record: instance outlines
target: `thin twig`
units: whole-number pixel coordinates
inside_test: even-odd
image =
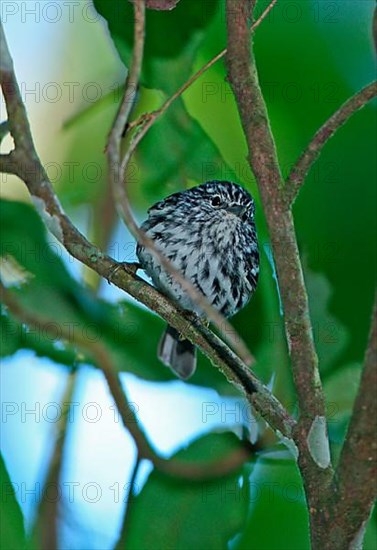
[[[121,104],[110,132],[107,144],[107,148],[110,162],[114,163],[112,169],[116,172],[120,156],[120,144],[124,128],[127,122],[128,118],[133,106],[141,74],[145,35],[145,0],[134,0],[134,12],[135,16],[134,27],[134,45],[131,65],[128,72],[125,86],[125,90]]]
[[[318,415],[325,416],[324,399],[318,372],[318,363],[312,335],[307,295],[304,283],[292,216],[281,197],[282,178],[273,137],[269,124],[266,106],[260,89],[253,49],[250,44],[247,22],[250,4],[249,0],[232,1],[228,0],[228,54],[227,59],[230,81],[238,103],[241,120],[249,146],[249,160],[258,184],[270,233],[284,311],[287,338],[302,418],[307,418],[310,423]]]
[[[201,76],[219,60],[223,58],[226,55],[227,49],[224,49],[210,60],[193,75],[171,96],[165,101],[161,107],[152,112],[142,114],[135,120],[129,123],[127,127],[127,135],[132,130],[140,126],[141,140],[153,124],[162,116],[173,103],[178,98]]]
[[[224,58],[228,50],[225,48],[216,55],[203,66],[182,85],[173,95],[168,98],[160,108],[150,113],[143,114],[135,120],[128,124],[127,133],[138,126],[143,126],[142,138],[152,125],[163,115],[176,99],[182,95],[186,90],[220,59]],[[278,0],[272,0],[256,21],[252,25],[250,31],[253,32],[263,21],[276,4]],[[147,122],[147,127],[144,131],[144,126]]]
[[[61,473],[63,465],[64,455],[69,423],[69,415],[73,393],[75,388],[76,372],[70,372],[69,377],[61,403],[62,411],[61,417],[57,425],[55,445],[42,493],[42,498],[39,504],[35,520],[30,538],[32,545],[43,550],[54,550],[59,548],[59,533],[58,529],[61,498],[59,498],[61,483]],[[55,489],[58,498],[56,498],[48,492],[50,488]]]
[[[121,160],[120,151],[120,146],[122,134],[120,130],[125,127],[131,110],[129,102],[129,97],[139,81],[144,43],[144,27],[145,21],[142,0],[137,0],[135,4],[135,15],[134,48],[129,78],[127,78],[122,106],[119,111],[110,134],[107,149],[109,161],[109,169],[110,177],[114,191],[114,198],[121,215],[130,231],[139,243],[149,250],[165,270],[171,274],[191,298],[214,324],[218,329],[223,338],[227,341],[246,364],[251,365],[254,359],[243,340],[221,313],[214,309],[208,302],[205,296],[197,290],[191,282],[185,278],[179,270],[175,268],[171,261],[158,250],[153,240],[148,237],[139,227],[133,215],[130,205],[124,178],[128,164],[137,146],[150,128],[156,121],[183,92],[202,74],[219,59],[225,55],[225,51],[221,52],[201,69],[178,90],[172,97],[168,99],[160,109],[149,115],[143,117],[144,123],[130,143]],[[255,24],[254,29],[258,26],[277,1],[274,0],[263,13]]]
[[[109,389],[117,407],[124,426],[131,435],[135,443],[140,458],[150,460],[157,469],[170,476],[199,481],[221,477],[237,470],[250,459],[255,448],[248,444],[240,447],[223,458],[203,464],[185,462],[174,459],[166,459],[159,456],[153,449],[139,423],[136,415],[124,391],[118,375],[117,370],[106,347],[96,339],[95,335],[86,330],[83,337],[84,331],[70,331],[63,323],[60,327],[61,338],[77,346],[92,355],[105,376]],[[57,324],[51,320],[26,310],[11,291],[6,288],[0,280],[0,298],[14,317],[20,321],[44,334],[51,334],[55,339],[56,333],[53,327]]]
[[[236,334],[235,330],[223,316],[209,304],[205,296],[197,290],[194,286],[172,263],[162,252],[158,250],[155,244],[139,227],[132,213],[124,180],[127,165],[136,146],[139,141],[135,139],[121,159],[121,143],[123,128],[126,126],[131,109],[130,97],[138,85],[141,72],[145,33],[145,17],[144,0],[135,0],[134,46],[130,70],[126,82],[123,100],[110,133],[107,148],[109,164],[109,175],[113,190],[115,203],[121,216],[129,230],[139,243],[148,249],[166,271],[168,271],[187,293],[194,302],[216,326],[225,340],[229,342],[232,347],[246,364],[251,365],[254,360],[242,339]]]
[[[319,156],[324,146],[327,142],[344,123],[355,113],[362,108],[372,99],[377,96],[377,81],[374,81],[365,87],[348,100],[325,122],[312,139],[309,144],[293,167],[287,179],[284,189],[285,199],[289,205],[293,204],[310,169]]]

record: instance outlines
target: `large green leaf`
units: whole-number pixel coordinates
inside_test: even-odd
[[[314,338],[322,374],[326,374],[334,365],[348,343],[349,335],[343,324],[330,312],[330,304],[333,291],[328,280],[323,274],[315,273],[309,269],[305,269],[305,280],[308,292],[311,318],[313,328]]]
[[[136,154],[137,170],[142,183],[141,191],[149,206],[155,201],[169,194],[187,187],[190,182],[196,184],[213,179],[224,179],[225,172],[228,179],[234,179],[235,175],[224,162],[217,148],[195,120],[189,116],[180,97],[150,130],[141,143]],[[136,191],[140,193],[140,187],[136,187]]]
[[[46,231],[39,217],[32,207],[23,203],[0,200],[0,231],[1,275],[6,284],[11,285],[24,306],[55,321],[54,328],[58,336],[64,326],[73,328],[83,321],[79,312],[81,295],[78,291],[79,287],[65,269],[61,256],[62,249],[57,245],[52,249],[46,239]],[[37,354],[49,357],[64,364],[73,365],[75,361],[76,351],[68,345],[63,348],[56,346],[51,337],[37,330],[29,330],[23,325],[7,315],[4,308],[1,312],[2,341],[1,354],[7,356],[22,348],[30,348],[35,350]]]
[[[324,389],[326,400],[328,422],[329,434],[331,441],[338,444],[342,443],[348,426],[359,384],[362,369],[360,364],[354,363],[342,367],[338,369],[325,380]]]
[[[0,539],[0,547],[5,550],[22,550],[25,546],[25,533],[23,516],[15,495],[15,491],[5,465],[2,455],[0,453],[0,478],[1,492],[0,515],[1,520]]]
[[[237,175],[223,159],[217,147],[198,122],[189,115],[181,98],[178,98],[148,132],[139,145],[129,167],[127,175],[128,189],[134,205],[146,208],[164,196],[185,188],[193,183],[198,184],[211,179],[226,179],[238,181]],[[66,179],[58,189],[68,206],[72,203],[91,203],[98,198],[98,185],[85,181],[77,188],[77,181]],[[110,104],[101,100],[85,112],[78,115],[70,122],[70,128],[76,132],[79,137],[78,142],[82,141],[92,119],[101,115],[98,125],[102,128],[102,120],[109,115]],[[133,114],[134,119],[146,112],[150,112],[160,107],[165,97],[160,91],[141,88],[138,103]],[[81,150],[78,144],[73,149],[69,161],[82,163]],[[104,183],[106,170],[100,158]],[[86,164],[90,166],[89,159]],[[86,189],[88,183],[90,188]]]
[[[366,529],[365,537],[363,543],[363,550],[375,550],[377,547],[377,508],[375,505],[372,513],[368,523]]]
[[[194,55],[204,36],[204,30],[211,21],[218,6],[217,0],[209,2],[202,2],[202,0],[183,0],[170,12],[147,10],[146,15],[146,26],[147,36],[145,46],[145,56],[142,75],[142,84],[148,87],[162,90],[168,93],[173,93],[190,75]],[[95,8],[107,21],[111,36],[123,62],[129,67],[133,38],[133,5],[127,0],[94,0]]]
[[[130,503],[129,524],[125,539],[121,543],[123,548],[132,549],[154,550],[170,548],[185,550],[197,548],[219,550],[228,548],[228,543],[243,527],[246,518],[248,506],[248,481],[240,482],[241,470],[219,480],[208,482],[195,482],[174,480],[156,471],[152,472],[142,490]],[[183,461],[201,462],[220,459],[243,444],[231,433],[213,433],[196,440],[186,449],[179,451],[174,457]]]
[[[242,534],[241,538],[236,546],[237,550],[279,550],[283,549],[296,550],[310,550],[308,516],[302,483],[296,463],[292,460],[280,460],[276,458],[260,458],[253,471],[250,481],[251,492],[250,497],[251,510],[247,525]]]

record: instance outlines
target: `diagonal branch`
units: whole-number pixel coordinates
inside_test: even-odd
[[[350,423],[339,461],[333,486],[335,495],[333,509],[332,520],[337,527],[334,533],[338,547],[351,548],[357,532],[361,543],[363,537],[367,518],[369,517],[371,508],[377,496],[377,444],[376,439],[377,401],[377,293],[376,291],[371,327],[359,389],[354,405]],[[334,539],[329,539],[329,548],[333,548]]]
[[[372,99],[377,96],[377,80],[366,86],[347,101],[327,120],[317,132],[307,147],[291,170],[286,182],[284,190],[285,199],[289,205],[293,204],[308,173],[311,167],[321,153],[322,149],[327,142],[344,123],[356,112],[362,108]]]
[[[182,95],[192,84],[219,60],[225,57],[227,50],[226,48],[217,54],[188,79],[176,92],[166,100],[160,108],[150,113],[142,114],[139,118],[128,124],[127,131],[131,130],[141,125],[143,125],[143,137],[150,127],[163,115],[176,99]],[[272,0],[255,22],[251,26],[250,31],[253,32],[263,21],[274,7],[278,0]],[[144,128],[144,124],[148,124],[146,128]]]
[[[152,447],[138,422],[137,416],[131,406],[122,387],[116,368],[106,347],[96,339],[94,334],[88,335],[87,329],[85,338],[75,333],[75,336],[64,324],[60,326],[62,338],[88,352],[95,360],[105,377],[111,394],[117,406],[124,426],[130,433],[135,443],[140,459],[150,460],[156,468],[170,476],[199,481],[223,476],[238,469],[249,459],[255,449],[248,444],[233,451],[223,459],[200,464],[180,461],[173,459],[165,459],[159,456]],[[32,313],[24,308],[12,292],[7,289],[0,280],[0,295],[1,299],[13,316],[30,327],[40,330],[44,334],[50,334],[54,339],[56,335],[54,328],[55,324],[51,320]],[[82,330],[76,332],[83,334]]]
[[[9,58],[2,56],[1,75],[1,82],[7,81],[8,85],[3,90],[13,137],[20,145],[11,153],[14,163],[14,173],[25,182],[34,203],[47,227],[63,245],[72,256],[108,280],[111,275],[112,282],[117,286],[158,314],[194,344],[198,346],[209,359],[213,365],[218,367],[230,382],[241,390],[255,410],[268,422],[275,431],[279,431],[285,437],[291,438],[295,422],[280,403],[224,342],[204,326],[194,316],[184,314],[167,298],[136,275],[131,265],[121,270],[116,268],[120,265],[86,239],[72,223],[62,208],[36,152],[30,132],[26,113],[3,33],[1,37],[1,53],[5,52]],[[22,141],[22,134],[28,137],[26,141]]]
[[[126,187],[125,174],[129,161],[141,137],[139,133],[139,140],[134,140],[126,151],[122,160],[121,149],[122,134],[132,108],[134,94],[139,82],[141,72],[145,34],[145,9],[144,0],[135,0],[134,5],[135,11],[134,38],[134,45],[131,66],[127,77],[123,99],[109,136],[107,147],[110,180],[113,190],[115,203],[122,218],[131,233],[139,243],[149,250],[159,263],[181,286],[194,302],[216,326],[222,336],[238,354],[246,364],[252,364],[254,360],[246,345],[227,320],[216,310],[210,305],[206,298],[172,263],[156,246],[155,242],[146,235],[139,227],[132,213]]]
[[[132,130],[143,125],[152,118],[153,123],[163,115],[173,102],[185,92],[196,80],[221,59],[226,55],[227,50],[225,48],[218,53],[196,72],[171,96],[164,102],[162,106],[155,111],[141,114],[138,118],[126,124],[125,128],[127,133]],[[101,101],[105,101],[113,93],[113,91],[106,94],[95,103],[90,105],[68,118],[63,125],[63,128],[68,128],[73,124],[79,121],[80,118],[97,107]],[[277,2],[277,0],[272,0],[251,27],[251,32],[255,30],[263,21],[266,18]],[[115,92],[119,93],[123,90],[124,86],[119,86]]]
[[[138,145],[153,124],[162,116],[175,100],[183,94],[204,72],[225,55],[226,49],[219,53],[198,71],[171,96],[165,102],[158,110],[141,116],[139,119],[127,126],[128,117],[130,113],[132,104],[129,100],[137,86],[140,75],[144,38],[144,28],[145,20],[142,1],[138,0],[135,5],[134,52],[129,75],[127,78],[122,106],[118,113],[112,130],[110,134],[107,149],[109,159],[110,177],[114,192],[115,201],[122,217],[130,231],[139,243],[149,249],[159,262],[181,285],[194,302],[206,313],[207,318],[211,320],[218,329],[223,338],[228,342],[246,364],[251,364],[254,360],[242,339],[226,319],[208,303],[206,299],[173,265],[156,247],[154,242],[139,228],[132,213],[125,185],[123,183],[127,167]],[[122,158],[120,153],[121,137],[121,130],[124,126],[130,129],[137,128],[137,133],[130,142]],[[274,6],[278,0],[272,0],[252,26],[251,30],[256,29],[262,22]]]

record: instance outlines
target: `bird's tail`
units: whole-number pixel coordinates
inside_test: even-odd
[[[193,375],[196,369],[196,348],[189,340],[181,338],[177,330],[168,325],[161,338],[158,348],[158,357],[164,365],[171,368],[176,375],[182,379],[187,379]]]

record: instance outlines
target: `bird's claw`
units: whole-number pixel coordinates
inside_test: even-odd
[[[113,283],[113,278],[115,274],[120,270],[118,269],[123,269],[128,272],[134,274],[136,274],[137,270],[141,268],[141,264],[137,262],[119,262],[110,272],[107,278],[108,285],[109,284]]]

